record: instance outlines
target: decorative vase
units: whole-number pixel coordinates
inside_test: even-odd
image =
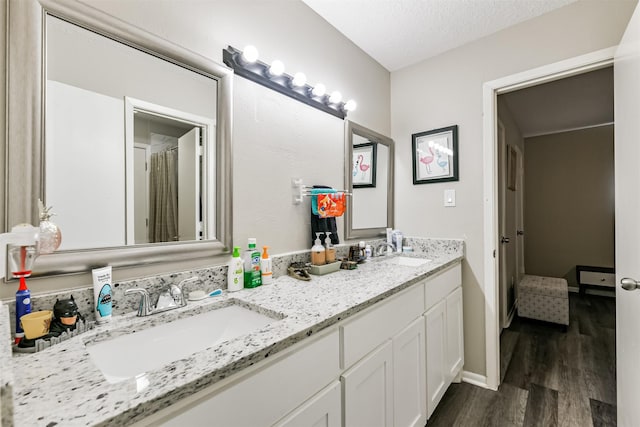
[[[49,219],[55,214],[51,211],[51,207],[45,207],[41,200],[39,200],[40,221],[39,226],[39,254],[49,254],[57,250],[61,243],[62,238],[61,231],[57,225]]]

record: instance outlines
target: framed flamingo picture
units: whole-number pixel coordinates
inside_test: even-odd
[[[413,176],[413,184],[420,184],[453,181],[458,181],[458,125],[412,134]]]
[[[376,149],[377,143],[371,142],[353,145],[353,156],[352,179],[353,188],[357,188],[376,187]]]

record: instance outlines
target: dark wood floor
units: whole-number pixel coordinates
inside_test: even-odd
[[[501,386],[497,392],[488,390],[465,383],[452,384],[427,423],[427,427],[446,426],[490,426],[599,427],[616,425],[615,298],[581,295],[570,293],[570,325],[565,333],[561,326],[516,317],[509,328],[503,331],[501,337]]]

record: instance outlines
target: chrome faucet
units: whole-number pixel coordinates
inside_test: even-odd
[[[151,298],[147,290],[143,288],[133,288],[125,291],[125,295],[134,294],[140,294],[140,300],[137,315],[142,317],[186,306],[187,303],[184,297],[183,289],[184,285],[197,281],[199,277],[192,277],[183,280],[176,285],[172,284],[167,287],[164,292],[160,293],[157,298],[155,304],[151,305]]]
[[[395,252],[396,249],[395,246],[387,242],[383,242],[376,247],[374,254],[374,256],[383,256],[387,254],[381,254],[381,249],[391,248],[391,252]]]

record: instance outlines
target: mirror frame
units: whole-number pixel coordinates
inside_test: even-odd
[[[17,224],[26,222],[37,225],[39,221],[37,198],[44,200],[44,172],[46,59],[45,18],[49,14],[99,34],[217,81],[216,172],[216,240],[182,242],[62,251],[37,257],[33,277],[83,273],[99,266],[110,265],[114,268],[140,266],[155,263],[206,258],[230,253],[232,245],[232,101],[233,71],[227,67],[79,2],[67,0],[7,0],[7,104],[4,217],[5,231]]]
[[[353,146],[353,135],[358,135],[369,140],[383,145],[388,147],[389,151],[388,177],[387,184],[387,222],[386,227],[365,228],[357,229],[353,229],[353,196],[347,198],[347,204],[345,226],[345,240],[368,238],[377,238],[386,236],[386,228],[393,228],[394,222],[394,141],[390,138],[351,121],[347,120],[345,123],[345,186],[349,191],[353,193],[352,170]]]

